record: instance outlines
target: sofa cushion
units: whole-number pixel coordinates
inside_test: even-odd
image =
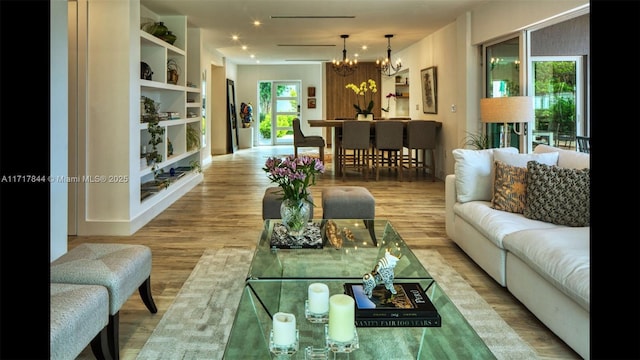
[[[453,212],[476,229],[497,247],[503,249],[503,239],[506,235],[517,231],[529,229],[543,229],[561,227],[551,223],[525,218],[522,214],[508,212],[497,210],[491,208],[491,203],[486,201],[472,201],[464,203],[456,203],[453,207]]]
[[[452,152],[455,162],[454,168],[456,185],[456,195],[457,201],[461,203],[478,200],[485,201],[490,201],[492,197],[492,191],[493,183],[492,170],[494,161],[493,156],[494,152],[505,152],[518,153],[518,149],[514,148],[499,148],[497,149],[471,150],[472,149],[454,149]]]
[[[495,160],[495,176],[492,203],[491,207],[494,209],[516,213],[523,213],[525,205],[526,185],[526,167],[521,167],[508,165],[501,161]]]
[[[503,240],[504,248],[519,258],[535,271],[569,297],[575,301],[586,310],[590,311],[590,227],[557,227],[545,229],[531,229],[511,233],[505,236]]]
[[[578,152],[576,151],[563,149],[542,144],[538,145],[534,148],[534,153],[538,154],[543,153],[554,152],[558,152],[558,159],[557,166],[565,168],[579,169],[590,168],[590,155],[587,153]]]
[[[545,165],[532,160],[527,166],[526,199],[523,215],[528,218],[574,227],[589,226],[590,222],[590,169],[571,169]]]

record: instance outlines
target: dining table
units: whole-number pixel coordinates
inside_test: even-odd
[[[341,171],[339,151],[341,144],[342,126],[345,120],[341,119],[322,119],[320,120],[307,120],[310,127],[323,127],[332,129],[332,142],[333,154],[332,161],[334,172],[336,176],[342,176]],[[379,121],[395,121],[404,123],[405,133],[406,137],[406,125],[413,120],[404,118],[406,119],[379,119],[369,120],[371,124],[371,137],[375,136],[375,123]],[[437,121],[427,120],[435,123],[438,130],[442,128],[442,123]]]

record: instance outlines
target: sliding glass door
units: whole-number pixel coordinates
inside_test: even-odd
[[[532,136],[529,137],[530,145],[532,149],[540,143],[567,149],[576,150],[576,136],[587,134],[583,118],[585,93],[582,66],[582,56],[555,56],[553,57],[530,57],[531,76],[529,93],[534,95],[535,120],[533,125]]]

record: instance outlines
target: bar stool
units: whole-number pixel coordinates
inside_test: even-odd
[[[398,180],[402,182],[402,157],[403,145],[404,123],[395,121],[377,121],[375,125],[374,152],[375,150],[373,165],[376,170],[376,182],[379,178],[380,168],[385,166],[391,169],[396,169]]]
[[[426,170],[430,170],[432,174],[432,181],[435,181],[435,159],[436,137],[436,122],[425,120],[412,120],[407,123],[406,132],[406,137],[403,144],[408,150],[408,156],[406,161],[402,161],[409,170],[409,182],[412,177],[411,171],[414,167],[417,173],[421,168],[425,174]],[[427,149],[429,150],[430,158],[430,163],[427,163],[426,158]]]
[[[357,120],[347,120],[343,122],[341,149],[342,159],[341,164],[342,177],[344,181],[346,177],[346,168],[348,167],[363,171],[365,180],[368,180],[369,162],[369,150],[371,146],[370,134],[371,132],[371,121]],[[351,150],[353,154],[347,154],[347,150]]]

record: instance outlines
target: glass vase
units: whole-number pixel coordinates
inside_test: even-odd
[[[283,225],[285,226],[289,235],[297,238],[302,236],[310,218],[311,208],[312,204],[305,200],[283,199],[280,209],[280,212]]]

